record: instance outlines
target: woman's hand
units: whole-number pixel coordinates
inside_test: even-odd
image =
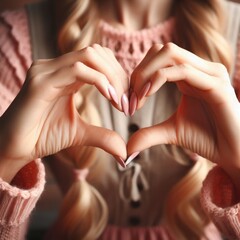
[[[55,59],[49,60],[40,60],[33,64],[28,73],[27,78],[19,94],[7,110],[0,119],[0,176],[6,180],[10,180],[18,170],[31,160],[53,154],[68,147],[80,145],[85,146],[93,146],[101,148],[109,153],[125,159],[126,155],[126,146],[122,138],[116,133],[110,130],[90,125],[82,120],[77,111],[74,102],[74,94],[85,84],[89,84],[95,86],[110,102],[121,111],[120,96],[127,91],[129,82],[125,73],[118,63],[110,50],[103,48],[98,45],[94,45],[80,51],[69,53]]]
[[[175,82],[182,94],[182,98],[174,115],[162,123],[140,130],[134,134],[128,143],[127,149],[129,154],[141,151],[152,146],[160,144],[174,144],[190,150],[222,166],[225,170],[234,175],[233,171],[237,170],[240,176],[240,106],[230,82],[229,76],[227,71],[223,65],[204,60],[189,52],[171,43],[164,46],[158,45],[152,47],[143,60],[135,70],[132,76],[130,84],[133,92],[130,101],[130,107],[137,106],[129,110],[132,113],[143,105],[147,97],[155,93],[166,82]]]

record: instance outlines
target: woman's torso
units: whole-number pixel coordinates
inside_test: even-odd
[[[97,162],[96,169],[101,168],[101,177],[94,178],[95,169],[93,168],[89,175],[88,180],[97,188],[107,201],[109,207],[110,213],[109,223],[114,225],[123,226],[154,226],[159,225],[162,221],[165,200],[168,193],[172,186],[187,173],[192,164],[190,159],[186,159],[186,165],[178,163],[175,158],[188,158],[184,153],[176,156],[170,151],[166,150],[166,146],[159,146],[143,151],[139,156],[125,171],[117,165],[112,156],[105,154],[100,157]],[[138,129],[144,127],[159,123],[168,117],[175,111],[179,97],[177,93],[176,87],[171,84],[167,84],[155,95],[148,100],[142,109],[136,112],[134,116],[130,118],[113,108],[100,94],[95,91],[96,97],[96,105],[102,120],[103,126],[115,130],[127,141],[132,133]],[[108,32],[111,31],[111,26],[108,26],[104,23],[100,26],[103,31],[103,35],[101,39],[101,44],[111,48],[115,53],[117,58],[129,74],[143,57],[146,51],[141,51],[140,44],[137,44],[135,39],[132,43],[136,44],[138,54],[137,58],[128,55],[133,55],[128,50],[132,40],[129,35],[129,42],[124,39],[122,47],[126,50],[123,54],[115,47],[119,44],[119,38],[114,38],[107,42]],[[34,52],[34,58],[43,57],[52,57],[54,54],[48,44],[47,50],[42,53],[41,48]],[[152,37],[151,35],[156,29],[152,28],[144,38],[148,46]],[[159,34],[159,40],[163,42],[171,40],[171,30],[163,39]],[[43,22],[39,22],[40,28],[44,32],[44,24],[48,19],[42,18]],[[43,42],[44,44],[48,43],[47,37]],[[33,42],[33,46],[37,46],[37,42]],[[43,34],[43,39],[47,36]]]

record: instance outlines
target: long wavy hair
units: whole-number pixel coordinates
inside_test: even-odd
[[[230,72],[231,66],[231,56],[228,45],[223,36],[224,17],[223,4],[222,0],[177,0],[173,2],[173,14],[176,20],[176,26],[174,38],[174,42],[180,46],[189,50],[203,58],[213,61],[223,63]],[[173,187],[169,194],[166,202],[165,213],[166,224],[173,234],[176,239],[200,239],[204,234],[204,228],[210,221],[201,209],[199,200],[201,185],[211,166],[208,161],[203,159],[196,162],[184,178]],[[74,183],[65,198],[61,213],[62,231],[66,239],[95,239],[100,235],[107,223],[107,209],[105,201],[95,188],[85,181]],[[63,53],[84,48],[98,39],[97,32],[97,25],[99,20],[96,1],[86,0],[64,0],[60,1],[56,1],[56,6],[58,29],[58,43],[60,51]],[[89,95],[85,89],[81,91],[81,102],[79,110],[80,114],[84,114],[89,123],[93,122],[96,118],[97,112],[92,105]],[[84,148],[82,151],[84,162],[73,162],[76,168],[81,168],[90,166],[95,157],[95,149],[91,148]],[[177,153],[180,149],[173,147],[171,151]]]

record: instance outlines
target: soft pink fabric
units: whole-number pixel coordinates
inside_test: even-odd
[[[40,160],[35,160],[37,161],[33,161],[20,170],[13,180],[11,185],[7,183],[0,179],[0,240],[10,240],[25,239],[28,221],[29,216],[36,204],[36,203],[44,188],[45,180],[45,174],[44,167]]]
[[[174,20],[175,19],[171,18],[166,21],[154,27],[148,29],[144,29],[139,31],[127,32],[124,30],[119,30],[113,27],[106,22],[102,20],[99,26],[101,37],[101,44],[110,48],[127,73],[130,75],[132,71],[144,56],[151,46],[156,43],[161,43],[163,44],[169,42],[172,38],[172,32],[174,25]]]
[[[12,101],[18,92],[23,83],[24,82],[27,70],[30,66],[32,57],[30,41],[28,29],[28,22],[26,13],[23,9],[14,11],[4,12],[0,15],[0,65],[1,69],[0,74],[0,97],[1,101],[0,108],[0,116]]]
[[[0,15],[0,116],[3,113],[19,91],[25,79],[26,72],[31,63],[31,52],[27,18],[26,13],[23,9],[10,12],[5,12]],[[0,179],[0,240],[12,240],[25,239],[28,225],[29,216],[36,204],[43,190],[45,181],[45,172],[44,167],[40,160],[36,160],[25,166],[15,177],[10,185]]]
[[[26,14],[23,9],[10,12],[5,12],[0,15],[0,65],[1,69],[0,74],[0,115],[2,114],[18,92],[23,83],[27,70],[31,63],[31,51]],[[10,186],[0,179],[0,235],[1,239],[15,240],[24,238],[27,226],[28,218],[38,199],[44,187],[44,168],[40,160],[36,160],[24,167],[16,176]],[[215,168],[208,176],[204,183],[203,187],[201,200],[204,208],[213,221],[226,236],[230,236],[230,239],[240,238],[239,207],[239,200],[235,197],[233,185],[225,173],[219,168]],[[165,43],[171,39],[171,33],[173,29],[173,19],[170,20],[150,30],[144,30],[137,33],[128,34],[124,34],[115,30],[105,23],[101,23],[103,36],[102,43],[111,47],[114,51],[118,59],[127,71],[130,73],[144,55],[153,42],[160,42]],[[151,239],[172,239],[163,226],[147,228],[121,228],[112,226],[108,226],[101,239]],[[236,72],[234,84],[237,89],[240,89],[240,66]],[[209,234],[209,239],[218,239],[215,234],[215,230],[208,230]],[[143,43],[143,39],[150,34],[152,34],[148,41]],[[237,67],[240,63],[240,52],[239,50]],[[112,38],[119,41],[111,41]]]
[[[203,184],[201,199],[202,206],[206,212],[210,217],[214,223],[221,231],[227,237],[232,240],[236,239],[240,239],[240,205],[239,200],[236,196],[235,191],[233,184],[227,174],[219,167],[215,167],[212,171],[210,171],[208,175]]]
[[[108,239],[115,240],[130,240],[134,239],[139,240],[173,240],[173,239],[167,230],[167,229],[161,226],[151,227],[146,227],[124,228],[113,226],[108,226],[107,228],[99,240],[110,240]]]

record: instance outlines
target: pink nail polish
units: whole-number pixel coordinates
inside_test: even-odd
[[[128,98],[126,94],[123,94],[122,98],[121,99],[122,108],[124,112],[124,113],[127,117],[129,114],[129,102]]]
[[[124,168],[126,167],[126,165],[124,161],[121,157],[115,155],[114,157],[120,165]]]
[[[117,104],[118,104],[118,97],[116,92],[113,86],[111,85],[109,85],[108,88],[109,93],[113,101]]]
[[[149,91],[151,86],[151,82],[149,82],[145,84],[139,95],[139,99],[141,99],[145,97]]]
[[[129,109],[129,113],[131,117],[135,112],[137,107],[137,97],[135,92],[132,92],[130,99]]]
[[[126,166],[135,158],[139,155],[140,152],[136,152],[132,154],[128,157],[128,158],[125,163]]]

